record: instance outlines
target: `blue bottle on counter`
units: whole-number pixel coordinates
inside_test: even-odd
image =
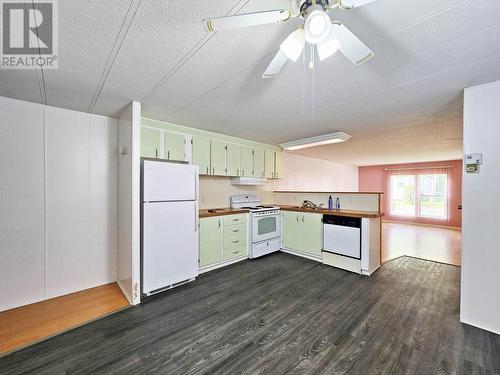
[[[336,209],[339,210],[341,209],[341,206],[339,197],[337,197],[336,200]]]
[[[331,195],[330,194],[328,201],[328,208],[329,210],[333,210],[333,199]]]

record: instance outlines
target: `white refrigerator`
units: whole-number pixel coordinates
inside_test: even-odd
[[[198,189],[199,175],[197,166],[180,163],[147,160],[143,160],[141,165],[142,189],[142,274],[142,292],[145,297],[193,280],[198,274]]]

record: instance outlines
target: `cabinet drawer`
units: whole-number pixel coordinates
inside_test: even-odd
[[[224,237],[230,237],[234,236],[245,235],[246,237],[247,231],[247,227],[245,223],[242,224],[228,225],[227,224],[224,228]]]
[[[226,260],[243,256],[247,256],[247,246],[245,245],[243,246],[234,247],[226,248],[224,250],[224,256],[223,254],[224,260]]]
[[[246,233],[242,235],[233,236],[229,237],[225,237],[223,241],[224,243],[224,249],[232,247],[242,246],[247,244],[247,238]]]
[[[246,224],[247,220],[247,215],[249,214],[237,214],[235,215],[227,215],[223,217],[223,221],[225,226],[228,225],[242,224]]]

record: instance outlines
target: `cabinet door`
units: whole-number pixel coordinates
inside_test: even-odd
[[[282,211],[282,242],[284,247],[291,249],[300,250],[300,231],[301,227],[300,214],[299,212],[294,212]]]
[[[253,152],[252,148],[245,146],[240,146],[240,164],[241,176],[250,177],[254,176],[253,175]]]
[[[226,169],[227,167],[226,175],[231,176],[240,176],[240,145],[229,143],[225,145],[227,146],[226,155]]]
[[[141,157],[152,158],[160,158],[161,131],[159,130],[149,128],[141,127]]]
[[[185,159],[185,135],[177,133],[165,132],[164,137],[164,153],[163,158],[167,160],[184,161]]]
[[[321,251],[323,247],[323,230],[322,215],[313,213],[303,213],[300,215],[301,227],[301,243],[300,250],[309,254],[317,256],[321,256]]]
[[[271,150],[265,150],[265,177],[268,178],[274,178],[275,160],[275,151]]]
[[[225,143],[221,141],[215,140],[211,140],[211,175],[225,176]]]
[[[200,136],[192,136],[192,156],[193,160],[192,165],[199,165],[199,171],[200,175],[206,175],[210,174],[210,139],[206,137]]]
[[[202,218],[200,221],[200,225],[199,256],[199,265],[202,267],[218,262],[222,260],[222,217],[211,217],[209,218]]]
[[[281,151],[277,151],[275,154],[275,178],[282,178],[284,177],[283,168],[283,152]]]
[[[265,177],[265,153],[263,149],[254,149],[254,176],[257,177],[261,178]]]

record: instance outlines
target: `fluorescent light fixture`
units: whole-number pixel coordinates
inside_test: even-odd
[[[290,34],[280,46],[280,50],[290,59],[295,62],[297,61],[301,54],[304,48],[305,42],[305,34],[303,29],[300,28]]]
[[[290,150],[297,150],[307,148],[314,147],[322,145],[344,142],[350,139],[352,137],[348,134],[343,132],[337,132],[333,133],[307,138],[280,144],[283,149]]]

